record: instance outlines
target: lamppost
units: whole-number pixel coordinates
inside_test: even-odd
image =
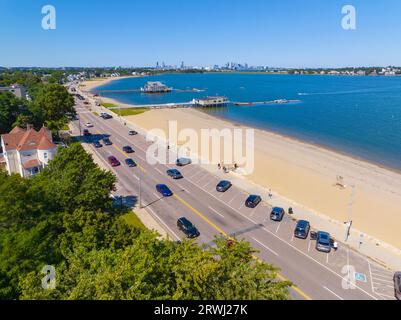
[[[352,189],[350,200],[348,208],[348,219],[346,223],[347,226],[346,229],[345,241],[347,241],[349,237],[352,224],[352,208],[354,199],[355,191],[355,185],[351,185]]]

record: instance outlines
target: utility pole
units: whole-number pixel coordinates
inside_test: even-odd
[[[347,227],[346,228],[346,232],[345,241],[347,241],[349,237],[352,224],[352,211],[354,199],[355,193],[355,185],[351,185],[352,189],[352,190],[348,207],[348,219],[346,223]]]

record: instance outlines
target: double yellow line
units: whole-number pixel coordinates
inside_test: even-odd
[[[182,198],[175,194],[173,196],[183,204],[191,210],[201,218],[207,223],[221,234],[228,239],[235,240],[224,231],[200,212]],[[312,300],[309,296],[296,286],[292,285],[292,289],[305,299],[308,300]],[[278,273],[277,272],[277,277],[282,281],[289,281],[289,280],[285,278],[285,277]],[[113,144],[113,147],[118,151],[125,156],[127,155],[118,147]],[[145,173],[147,172],[146,171],[143,167],[138,164],[138,167]],[[254,258],[259,261],[264,261],[258,257],[254,255],[253,256]],[[100,132],[95,129],[98,133]]]
[[[207,218],[205,216],[179,196],[175,194],[174,193],[174,197],[179,200],[179,201],[190,209],[205,221],[211,226],[225,237],[228,239],[235,240],[225,232],[219,227]],[[312,300],[309,296],[296,286],[294,284],[290,287],[306,300]],[[277,272],[277,277],[282,281],[289,281],[289,280],[285,278],[285,277],[278,273]],[[259,261],[264,262],[264,261],[255,255],[253,255],[254,258]]]

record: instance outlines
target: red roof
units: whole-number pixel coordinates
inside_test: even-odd
[[[41,166],[41,163],[36,159],[32,159],[34,160],[30,160],[22,164],[22,166],[26,169],[28,169],[36,167]]]
[[[56,145],[52,141],[51,132],[47,128],[43,127],[37,132],[35,129],[31,128],[27,130],[20,128],[16,127],[8,134],[2,135],[6,150],[11,150],[16,149],[20,151],[35,150],[44,150],[56,148]]]

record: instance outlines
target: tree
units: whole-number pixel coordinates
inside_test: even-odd
[[[19,114],[25,110],[26,108],[25,102],[21,99],[15,97],[12,93],[8,92],[0,92],[0,133],[8,133],[12,129],[13,125],[17,118]]]
[[[67,114],[75,114],[74,105],[74,101],[73,97],[69,94],[66,88],[60,85],[53,83],[42,86],[43,87],[37,93],[34,101],[35,105],[43,110],[44,115],[44,119],[47,127],[51,129],[60,130],[62,126],[68,123]]]

